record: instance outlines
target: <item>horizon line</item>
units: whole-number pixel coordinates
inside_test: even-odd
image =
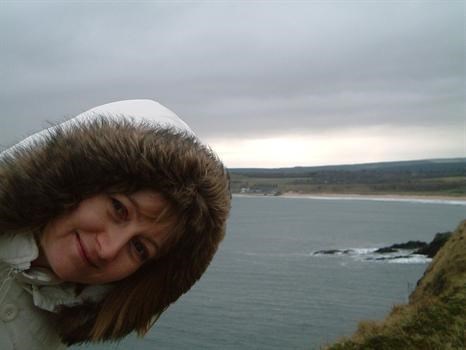
[[[229,170],[238,169],[280,169],[303,168],[309,168],[330,167],[349,166],[372,165],[379,164],[398,163],[421,162],[445,161],[450,160],[466,161],[466,157],[449,157],[445,158],[423,158],[419,159],[397,160],[387,161],[373,162],[351,163],[330,164],[314,165],[302,165],[288,166],[266,167],[225,167]]]

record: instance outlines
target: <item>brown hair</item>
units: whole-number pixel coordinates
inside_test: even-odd
[[[169,250],[159,258],[145,265],[124,280],[117,281],[102,301],[96,303],[90,301],[74,307],[62,307],[56,317],[57,330],[66,344],[94,341],[116,340],[135,330],[141,335],[145,333],[168,306],[189,290],[205,271],[224,236],[231,198],[228,173],[216,155],[195,137],[184,132],[126,120],[116,121],[103,117],[96,120],[67,128],[56,128],[46,138],[27,147],[16,150],[2,160],[0,175],[2,179],[0,186],[0,229],[17,230],[38,228],[78,203],[84,198],[110,190],[128,194],[144,189],[160,192],[169,203],[177,220],[172,235],[179,238],[172,242]]]

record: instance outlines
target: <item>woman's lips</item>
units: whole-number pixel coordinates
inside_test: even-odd
[[[77,243],[78,245],[78,250],[81,257],[84,261],[86,263],[92,266],[93,267],[98,268],[98,266],[94,263],[92,261],[89,257],[89,256],[83,244],[82,243],[78,233],[76,232]]]

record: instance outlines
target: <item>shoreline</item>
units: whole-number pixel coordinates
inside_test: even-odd
[[[342,194],[334,193],[308,193],[286,192],[278,196],[249,193],[236,193],[232,196],[245,197],[267,197],[290,198],[313,199],[336,200],[364,200],[387,201],[412,202],[448,204],[466,205],[466,196],[460,196],[456,197],[436,195],[414,195],[406,194],[408,195],[398,194],[358,194],[340,193]]]
[[[466,201],[466,196],[461,196],[455,197],[451,196],[431,195],[427,195],[395,194],[358,194],[340,193],[342,194],[334,193],[318,193],[314,194],[310,193],[307,194],[303,193],[290,192],[286,192],[281,196],[292,197],[310,196],[317,197],[335,197],[342,198],[340,197],[357,198],[363,198],[361,197],[370,198],[382,198],[405,199],[420,199],[445,200],[462,201]]]

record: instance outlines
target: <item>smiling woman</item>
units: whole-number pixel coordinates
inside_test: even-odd
[[[216,156],[196,138],[187,125],[172,112],[154,101],[136,100],[117,102],[95,108],[71,120],[28,138],[0,155],[0,308],[14,311],[0,322],[0,349],[51,349],[82,342],[117,340],[133,331],[144,334],[164,311],[196,282],[207,268],[223,237],[231,199],[227,172]]]
[[[139,191],[132,196],[99,194],[84,200],[73,210],[47,223],[40,237],[41,252],[38,258],[32,262],[32,266],[45,266],[51,268],[56,275],[64,281],[91,284],[105,283],[120,280],[135,272],[140,266],[160,256],[161,250],[169,239],[170,229],[173,225],[173,220],[166,222],[156,222],[140,212],[152,212],[154,216],[162,211],[169,203],[158,193],[147,191]]]

